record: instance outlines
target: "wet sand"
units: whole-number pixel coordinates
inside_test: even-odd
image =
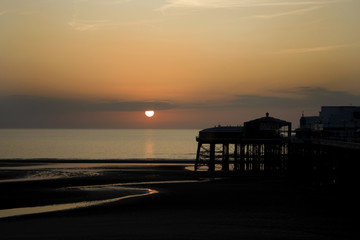
[[[150,189],[157,193],[137,197],[129,198],[90,207],[54,212],[6,218],[0,219],[0,227],[1,239],[355,239],[355,202],[350,190],[328,188],[292,182],[285,177],[243,176],[229,174],[188,171],[185,163],[168,164],[164,161],[160,164],[144,163],[134,164],[116,163],[105,165],[86,167],[86,163],[78,165],[72,169],[69,165],[64,168],[51,168],[53,161],[38,162],[10,161],[0,160],[0,180],[10,179],[20,177],[19,181],[0,181],[0,208],[4,209],[108,199],[133,194],[138,189]],[[127,190],[112,186],[112,184],[132,183]],[[93,186],[102,185],[85,190],[78,186]],[[48,164],[48,168],[42,168],[40,164]],[[51,177],[51,172],[56,172],[56,178]],[[68,160],[67,164],[77,163]]]

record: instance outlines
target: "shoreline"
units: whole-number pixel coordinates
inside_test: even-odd
[[[75,159],[59,158],[11,158],[9,159],[0,159],[0,164],[3,163],[9,162],[28,163],[32,162],[39,163],[61,163],[65,162],[74,163],[194,163],[196,159],[183,159],[155,158],[157,159],[151,158],[139,158],[117,159],[79,159],[73,158]]]
[[[0,161],[0,186],[2,189],[2,194],[0,197],[0,209],[19,207],[28,207],[37,204],[47,204],[47,202],[56,204],[71,201],[70,197],[63,197],[60,195],[67,195],[70,189],[79,188],[96,188],[101,189],[103,194],[106,187],[124,185],[128,186],[135,185],[144,185],[157,182],[187,180],[197,180],[199,177],[190,176],[191,171],[186,169],[190,164],[168,162],[164,163],[154,162],[147,162],[115,161],[74,161],[70,160],[64,161],[46,161],[42,159],[33,161],[29,160],[17,161]],[[32,196],[28,196],[28,200],[31,199],[29,206],[26,201],[21,197],[28,195],[29,190]],[[90,199],[98,198],[100,193],[95,192],[91,193]],[[49,200],[43,199],[39,199],[43,195],[47,195]],[[82,191],[77,191],[78,195],[84,195]],[[40,193],[39,197],[33,195],[33,193]],[[114,190],[110,195],[118,194]],[[58,194],[57,190],[61,190],[63,192]],[[79,196],[75,196],[77,200]],[[89,197],[88,194],[84,197]]]
[[[87,201],[106,200],[120,195],[116,184],[132,184],[126,186],[154,190],[157,194],[125,199],[89,207],[69,210],[0,219],[0,230],[4,239],[164,239],[264,239],[353,239],[355,222],[350,214],[354,206],[347,196],[341,195],[342,202],[336,192],[305,185],[294,185],[288,182],[286,178],[278,177],[261,177],[241,176],[229,174],[190,171],[183,167],[189,164],[172,165],[162,164],[149,165],[141,164],[130,168],[126,165],[116,164],[112,167],[82,168],[76,169],[74,176],[69,177],[65,175],[56,179],[0,183],[1,194],[0,201],[3,208],[20,208],[26,206],[40,206]],[[31,174],[37,171],[29,170],[14,170],[12,174]],[[93,175],[83,174],[86,170],[100,173]],[[55,173],[60,169],[47,169],[46,172]],[[90,190],[70,187],[81,187],[93,186]],[[24,160],[17,164],[24,165],[29,160]],[[167,181],[167,184],[158,184],[159,181]],[[213,181],[198,181],[207,178]],[[0,175],[5,172],[0,167]],[[123,194],[131,194],[130,189]],[[102,185],[112,187],[101,188]],[[59,164],[55,161],[49,164]]]
[[[155,160],[142,160],[144,159],[136,160],[129,159],[113,160],[90,160],[68,159],[25,159],[17,160],[13,159],[11,160],[0,160],[0,183],[16,181],[30,181],[76,177],[89,177],[102,174],[107,171],[131,171],[172,170],[182,170],[186,168],[191,172],[193,169],[193,162],[189,161]]]

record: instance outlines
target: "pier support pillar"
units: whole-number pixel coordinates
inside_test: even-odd
[[[235,143],[234,148],[234,171],[238,171],[239,169],[239,158],[238,160],[239,156],[238,157],[239,153],[239,144]]]
[[[226,143],[224,144],[223,145],[223,153],[222,166],[222,170],[225,171],[229,171],[229,145],[230,144]]]
[[[215,171],[215,143],[211,143],[210,146],[210,152],[209,167],[209,171]]]
[[[194,170],[197,171],[200,159],[199,160],[200,156],[200,152],[202,144],[202,143],[199,142],[198,144],[196,158],[195,163]]]
[[[240,152],[239,167],[239,171],[242,172],[244,171],[245,157],[245,146],[244,144],[240,144]]]

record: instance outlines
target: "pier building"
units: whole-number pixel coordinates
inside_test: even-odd
[[[285,168],[282,165],[286,163],[286,159],[288,155],[288,147],[291,134],[291,123],[286,121],[271,117],[267,112],[265,117],[245,122],[243,126],[218,126],[199,131],[199,135],[196,139],[198,143],[197,152],[195,163],[195,170],[202,168],[207,167],[210,172],[220,168],[224,171],[228,171],[231,169],[235,171],[260,171],[270,167],[273,170],[281,170]]]

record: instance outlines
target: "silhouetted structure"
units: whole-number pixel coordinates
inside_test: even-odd
[[[312,138],[322,138],[331,139],[339,141],[339,140],[349,142],[360,142],[360,107],[350,106],[322,106],[319,116],[305,117],[303,114],[300,120],[300,128],[295,130],[297,138],[307,139]]]
[[[359,163],[360,149],[360,143],[355,143],[338,140],[332,140],[312,137],[312,138],[304,140],[299,138],[293,138],[290,145],[289,152],[289,160],[287,166],[288,175],[293,179],[302,182],[306,182],[319,185],[335,185],[343,187],[347,187],[353,185],[358,181],[357,179]]]
[[[243,127],[225,127],[219,126],[202,130],[196,139],[198,143],[197,154],[195,164],[195,171],[205,166],[210,171],[214,171],[219,168],[225,171],[229,171],[232,165],[234,171],[249,174],[278,174],[286,173],[289,178],[297,181],[320,185],[329,185],[340,186],[342,190],[347,187],[355,185],[359,165],[360,147],[360,107],[351,107],[323,107],[319,116],[306,117],[302,115],[300,119],[300,128],[295,130],[296,136],[291,136],[291,123],[271,117],[267,113],[265,117],[245,122]]]
[[[209,171],[215,171],[217,165],[219,165],[223,171],[229,171],[230,167],[230,163],[233,163],[233,170],[243,172],[257,172],[266,170],[270,171],[281,171],[285,169],[286,161],[288,157],[288,150],[291,133],[291,123],[271,117],[266,112],[266,117],[261,118],[250,121],[244,123],[244,127],[217,127],[205,129],[199,132],[199,136],[196,139],[198,143],[197,154],[195,164],[195,171],[203,166],[207,166]]]
[[[259,138],[263,139],[276,138],[284,137],[285,136],[290,137],[291,135],[291,123],[286,121],[275,118],[269,116],[269,113],[266,113],[266,117],[264,117],[249,121],[244,123],[245,132],[245,136],[248,138]]]

